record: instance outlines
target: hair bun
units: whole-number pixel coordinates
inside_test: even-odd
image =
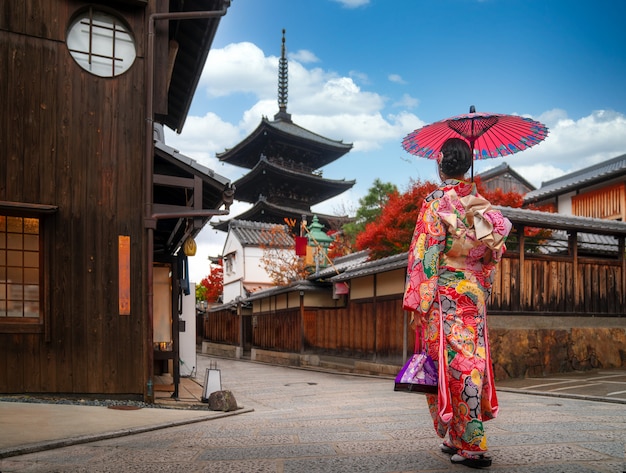
[[[443,155],[440,164],[440,168],[443,173],[450,177],[459,177],[464,175],[470,168],[472,161],[472,154],[468,144],[463,140],[459,138],[450,138],[444,142],[441,148]]]

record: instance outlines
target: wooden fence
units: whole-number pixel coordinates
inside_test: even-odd
[[[240,309],[241,319],[233,309],[210,312],[204,319],[204,339],[211,342],[282,352],[323,354],[375,361],[381,363],[399,363],[405,354],[414,348],[413,332],[408,328],[407,317],[402,308],[402,293],[384,296],[350,300],[338,307],[295,307],[252,313],[252,309]],[[506,316],[593,317],[611,317],[620,318],[626,316],[624,296],[624,258],[557,256],[521,253],[513,251],[506,254],[499,266],[488,311],[492,315]],[[251,330],[243,329],[249,316]],[[276,307],[276,304],[265,304],[264,307]]]
[[[551,257],[539,255],[524,256],[523,271],[520,271],[520,254],[511,254],[503,258],[498,270],[489,307],[490,314],[566,315],[625,316],[623,262],[618,260],[562,257]]]

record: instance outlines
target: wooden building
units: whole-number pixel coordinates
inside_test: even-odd
[[[479,179],[482,184],[487,190],[492,191],[499,189],[506,193],[515,192],[524,195],[529,192],[535,190],[535,187],[506,163],[503,163],[493,168],[476,175],[475,177]]]
[[[586,168],[564,175],[552,180],[542,183],[541,187],[528,193],[524,200],[525,204],[535,204],[541,206],[549,205],[558,213],[595,218],[626,221],[626,153],[619,156]]]
[[[181,249],[215,214],[226,214],[233,196],[230,182],[175,151],[163,143],[161,123],[180,133],[221,17],[227,12],[228,0],[136,0],[98,1],[62,0],[4,1],[0,21],[0,144],[3,154],[0,160],[0,393],[55,393],[102,396],[114,395],[150,399],[155,359],[177,359],[178,294],[185,289],[185,258]],[[156,320],[163,320],[172,337],[162,344],[155,337]]]
[[[338,195],[354,186],[355,180],[334,180],[323,177],[320,169],[338,159],[351,150],[352,145],[324,137],[298,126],[287,112],[287,62],[283,30],[282,50],[279,65],[279,110],[272,121],[263,116],[260,124],[249,136],[232,148],[216,155],[220,161],[251,170],[233,184],[237,191],[236,200],[252,204],[251,208],[234,218],[241,220],[280,224],[300,222],[303,216],[310,222],[313,216],[311,207]],[[338,229],[349,217],[338,217],[316,213],[317,217],[327,229]],[[212,224],[214,228],[224,231],[228,231],[228,220]]]

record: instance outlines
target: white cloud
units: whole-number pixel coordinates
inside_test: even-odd
[[[544,111],[537,119],[549,127],[549,135],[545,140],[534,147],[506,158],[505,161],[517,172],[536,186],[540,187],[541,183],[625,153],[626,149],[626,115],[609,110],[594,111],[589,115],[576,120],[569,118],[564,110],[557,110]],[[498,165],[483,160],[480,164],[481,170]]]
[[[238,127],[224,121],[214,113],[209,112],[205,116],[201,117],[191,115],[187,117],[184,128],[184,133],[180,135],[165,127],[165,143],[201,164],[213,170],[217,173],[229,179],[236,175],[237,170],[230,166],[226,167],[215,157],[216,153],[221,152],[239,142],[243,137]]]
[[[366,5],[370,4],[370,0],[332,0],[334,1],[338,3],[339,3],[346,8],[357,8]]]
[[[308,50],[300,50],[294,53],[288,53],[288,58],[301,63],[314,63],[320,61],[314,53]]]
[[[360,71],[355,71],[353,70],[349,72],[349,77],[360,83],[364,85],[366,85],[370,84],[369,76],[365,73]]]
[[[257,97],[265,97],[271,94],[276,95],[276,88],[278,73],[278,57],[274,56],[266,57],[263,51],[254,44],[247,42],[229,44],[223,48],[211,50],[201,77],[199,87],[205,87],[208,97],[221,97],[236,93],[250,93]]]
[[[401,84],[405,84],[407,83],[400,75],[396,74],[389,74],[388,76],[388,80],[395,83]]]
[[[419,100],[406,93],[402,95],[401,99],[393,103],[394,108],[395,107],[401,107],[405,108],[412,109],[418,106],[419,104]]]

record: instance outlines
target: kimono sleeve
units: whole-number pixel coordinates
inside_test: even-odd
[[[438,281],[440,256],[445,247],[446,232],[444,226],[436,211],[438,206],[438,200],[423,203],[415,228],[409,251],[406,285],[403,301],[403,309],[411,311],[415,311],[424,315],[428,313],[435,297]]]

